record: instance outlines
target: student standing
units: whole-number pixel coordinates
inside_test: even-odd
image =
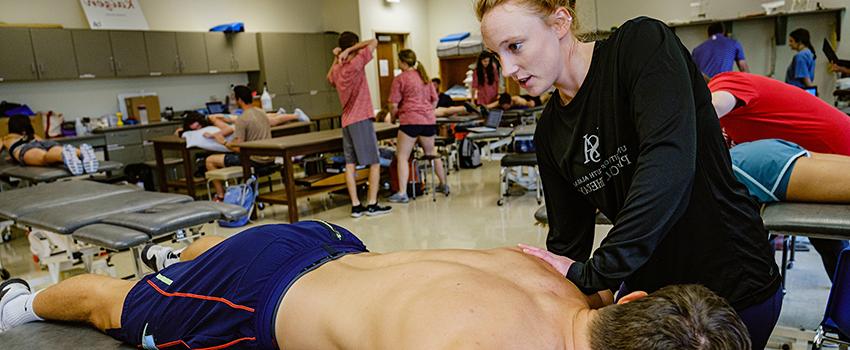
[[[351,216],[356,218],[365,215],[372,216],[385,214],[391,211],[391,207],[378,205],[377,194],[379,189],[380,173],[379,155],[376,136],[373,123],[374,113],[371,97],[365,74],[365,66],[373,57],[372,53],[377,46],[377,40],[373,39],[359,42],[359,37],[351,32],[343,32],[338,39],[338,47],[334,49],[335,59],[327,75],[329,82],[336,88],[343,110],[342,120],[343,146],[346,163],[345,175],[347,187],[352,203]],[[361,203],[357,192],[356,165],[369,165],[369,182],[366,207]]]
[[[733,70],[733,65],[736,64],[741,72],[748,72],[749,68],[746,62],[743,49],[740,43],[733,39],[726,37],[724,28],[721,22],[711,24],[708,28],[708,39],[693,50],[693,58],[701,72],[711,77],[723,72],[728,72]]]
[[[479,54],[473,75],[472,88],[472,98],[479,105],[486,105],[495,101],[498,95],[500,78],[500,70],[493,54],[487,51],[483,51]]]
[[[788,44],[791,49],[797,52],[794,56],[786,72],[785,82],[792,85],[799,87],[816,96],[816,86],[814,82],[815,74],[815,63],[816,55],[813,47],[810,41],[810,34],[806,29],[798,28],[789,34]]]
[[[395,193],[388,200],[392,202],[403,203],[409,202],[409,198],[406,192],[409,173],[409,159],[414,146],[418,142],[422,147],[426,155],[436,156],[435,137],[437,129],[436,124],[435,110],[438,100],[437,92],[429,80],[424,67],[417,59],[416,55],[412,50],[406,49],[399,52],[398,57],[402,73],[395,77],[392,83],[389,99],[390,112],[393,117],[398,119],[400,124],[398,135],[397,164],[399,192]],[[445,172],[441,158],[436,158],[435,163],[435,171],[440,182],[436,187],[436,191],[448,195],[450,190],[445,178]]]

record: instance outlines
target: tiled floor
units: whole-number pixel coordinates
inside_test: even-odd
[[[393,212],[383,216],[354,219],[349,217],[349,201],[346,195],[319,195],[300,201],[299,208],[302,219],[317,218],[332,222],[347,228],[358,235],[372,251],[381,252],[410,249],[456,248],[487,248],[513,245],[520,243],[544,246],[547,228],[536,224],[532,215],[539,207],[532,191],[520,197],[510,197],[504,206],[497,206],[498,192],[498,162],[485,162],[484,166],[477,169],[454,172],[448,177],[452,192],[448,197],[439,194],[434,203],[428,195],[406,204],[392,204]],[[789,275],[788,289],[779,326],[814,329],[821,320],[830,284],[815,252],[798,253],[796,266]],[[26,239],[18,238],[9,243],[0,245],[0,258],[13,275],[26,278],[38,288],[44,288],[49,282],[46,271],[42,271],[32,261]],[[286,222],[286,206],[272,206],[264,209],[264,218],[251,225]],[[126,253],[112,259],[120,275],[130,275],[132,266]],[[204,228],[208,234],[227,236],[242,230],[224,229],[211,223]],[[597,226],[597,244],[606,233],[610,226]]]

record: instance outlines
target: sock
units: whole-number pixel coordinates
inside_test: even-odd
[[[0,329],[5,329],[7,330],[26,323],[37,321],[43,321],[44,319],[35,314],[32,304],[38,292],[23,294],[7,302],[2,311],[2,324],[0,324]]]

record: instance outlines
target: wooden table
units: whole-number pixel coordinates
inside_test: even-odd
[[[250,156],[267,156],[282,157],[284,162],[281,173],[285,186],[284,190],[259,195],[257,201],[280,204],[288,204],[289,222],[293,223],[298,221],[298,215],[297,198],[336,190],[345,188],[345,185],[326,187],[297,191],[294,178],[294,170],[292,158],[299,155],[304,155],[343,150],[342,129],[334,129],[271,139],[248,142],[239,144],[244,178],[251,176],[251,167]],[[386,123],[375,123],[376,136],[379,140],[397,137],[398,126]]]
[[[314,122],[316,126],[316,131],[321,131],[321,122],[325,120],[329,121],[330,125],[329,129],[334,129],[336,126],[338,120],[341,126],[341,114],[325,114],[327,115],[322,115],[310,116],[311,122]]]
[[[168,135],[151,139],[154,145],[156,164],[156,175],[160,185],[159,192],[169,192],[171,187],[185,187],[188,195],[192,197],[196,197],[196,191],[195,186],[201,184],[196,182],[193,176],[194,172],[194,162],[191,157],[192,153],[204,150],[197,148],[186,148],[186,140],[176,135]],[[183,162],[183,166],[185,181],[168,183],[166,176],[163,152],[165,150],[180,151]],[[311,122],[292,122],[281,125],[272,128],[272,137],[279,137],[304,133],[310,133]]]

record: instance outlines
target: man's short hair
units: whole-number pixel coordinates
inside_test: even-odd
[[[343,50],[348,49],[356,44],[360,41],[358,35],[349,31],[341,33],[338,40],[338,47]]]
[[[237,100],[241,101],[246,104],[252,104],[253,98],[251,89],[246,86],[242,85],[238,85],[233,88],[234,95]]]
[[[660,349],[740,349],[747,350],[752,348],[747,329],[732,307],[723,299],[704,287],[697,285],[677,285],[665,287],[645,297],[620,305],[613,305],[600,309],[597,318],[591,322],[590,337],[591,349],[598,350],[621,349],[643,349],[647,350]]]
[[[723,24],[720,22],[716,22],[709,25],[707,32],[708,32],[708,36],[711,36],[717,34],[725,34],[725,30]]]
[[[442,79],[434,77],[436,78],[432,78],[431,81],[433,83],[437,83],[435,84],[439,85],[441,84],[441,80]]]

